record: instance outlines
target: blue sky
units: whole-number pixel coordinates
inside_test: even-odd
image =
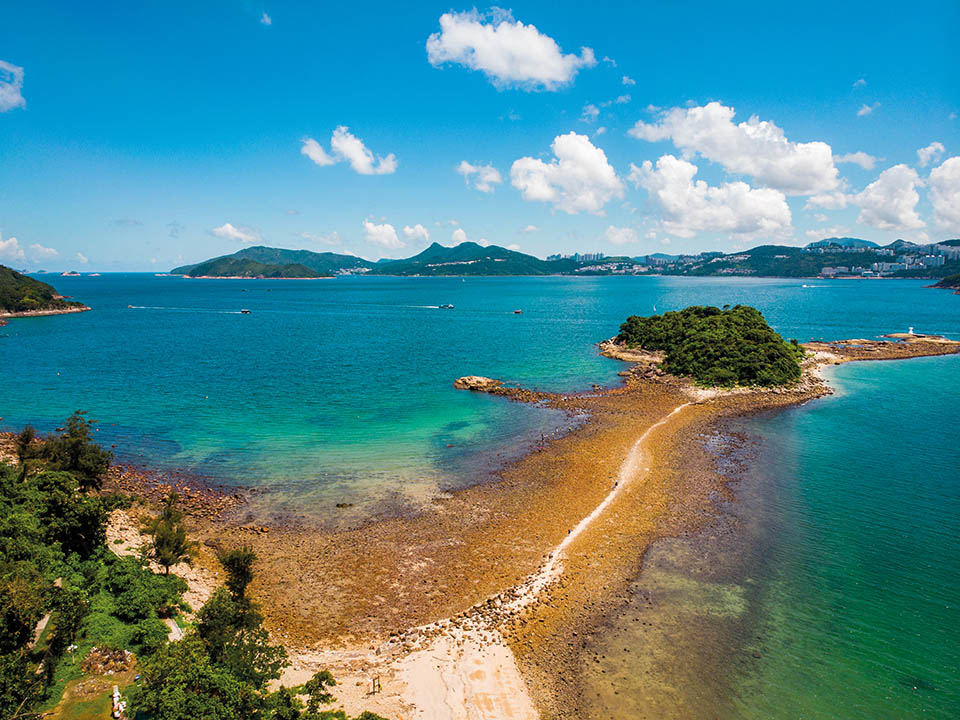
[[[26,268],[163,270],[256,243],[382,257],[408,256],[432,241],[480,240],[536,253],[601,251],[611,255],[739,249],[763,242],[797,244],[839,233],[885,242],[900,237],[921,241],[960,236],[960,55],[954,36],[960,24],[960,5],[954,1],[899,3],[802,3],[783,11],[768,3],[663,2],[595,3],[518,2],[506,9],[426,3],[348,5],[281,2],[120,2],[96,6],[36,1],[7,3],[0,24],[0,262]]]

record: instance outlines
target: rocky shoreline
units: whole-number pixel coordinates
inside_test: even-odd
[[[14,312],[12,311],[0,310],[0,319],[7,318],[40,317],[45,316],[68,314],[91,311],[91,308],[85,305],[81,305],[63,308]]]

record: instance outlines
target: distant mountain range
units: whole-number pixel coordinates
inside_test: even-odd
[[[435,243],[416,255],[405,259],[387,259],[375,263],[355,256],[328,252],[320,253],[304,250],[290,250],[260,246],[245,248],[233,254],[173,269],[171,273],[191,276],[270,277],[316,277],[340,274],[356,274],[412,276],[547,275],[574,271],[578,264],[571,260],[548,261],[498,246],[482,246],[473,242],[465,242],[453,247],[448,247]],[[313,274],[292,274],[294,266],[309,269]]]
[[[900,239],[882,248],[873,242],[856,238],[827,238],[802,247],[765,245],[734,253],[711,252],[694,255],[670,255],[659,253],[637,257],[608,257],[588,261],[565,258],[542,260],[531,255],[494,245],[482,246],[472,241],[449,247],[434,243],[420,253],[405,259],[385,259],[374,262],[352,255],[254,246],[196,264],[175,268],[170,273],[190,276],[304,278],[352,274],[403,276],[506,276],[572,274],[642,274],[650,272],[679,275],[748,275],[764,277],[809,277],[819,275],[825,267],[869,268],[874,263],[890,263],[902,254],[918,256],[930,251],[931,245],[920,246]],[[913,266],[909,269],[892,271],[894,275],[939,277],[960,270],[960,262],[952,258],[939,267]],[[960,246],[958,238],[936,244],[949,247]]]

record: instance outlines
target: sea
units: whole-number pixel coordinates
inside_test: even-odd
[[[450,278],[341,277],[334,280],[196,280],[148,274],[104,274],[92,277],[37,276],[94,309],[82,314],[13,320],[0,330],[0,366],[7,368],[0,389],[0,431],[30,425],[50,433],[78,408],[97,421],[95,437],[123,462],[255,489],[255,512],[336,527],[412,509],[429,497],[495,477],[497,469],[545,437],[568,430],[577,420],[546,409],[453,389],[453,380],[465,374],[485,375],[527,387],[563,392],[617,384],[621,363],[598,356],[596,343],[614,335],[627,315],[648,315],[695,305],[752,304],[786,339],[862,339],[911,329],[960,339],[960,297],[913,280],[845,280],[636,277]],[[836,394],[798,407],[737,421],[717,430],[713,443],[739,448],[728,469],[736,500],[726,505],[723,519],[694,538],[663,541],[650,550],[627,608],[589,640],[604,662],[584,668],[585,718],[957,718],[960,710],[960,356],[894,362],[854,363],[828,370]]]

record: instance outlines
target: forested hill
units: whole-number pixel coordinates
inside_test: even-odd
[[[285,279],[331,277],[329,274],[322,274],[302,264],[297,263],[279,264],[267,264],[244,258],[226,257],[211,260],[192,267],[186,274],[190,277],[226,277],[249,278],[281,278]]]
[[[533,256],[494,245],[482,246],[473,242],[465,242],[453,247],[447,247],[434,243],[424,251],[408,259],[379,262],[370,274],[410,276],[419,275],[459,276],[464,275],[540,275],[555,274],[572,271],[578,265],[571,260],[545,261]]]
[[[172,270],[171,274],[189,274],[200,265],[209,263],[214,260],[243,259],[267,265],[282,265],[299,264],[312,270],[319,276],[330,276],[344,270],[353,270],[372,268],[376,264],[361,258],[350,255],[327,252],[319,253],[306,250],[292,250],[262,246],[253,246],[229,255],[217,257],[197,264],[181,266]]]
[[[22,274],[0,264],[0,314],[51,311],[67,311],[86,308],[82,303],[63,299],[51,285]]]

